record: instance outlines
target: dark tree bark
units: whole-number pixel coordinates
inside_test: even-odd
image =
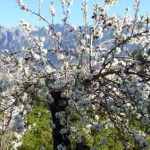
[[[64,146],[66,146],[66,148],[67,150],[71,150],[71,142],[69,138],[70,133],[69,131],[65,134],[61,134],[60,131],[61,129],[65,128],[67,124],[67,110],[66,110],[68,103],[68,99],[66,98],[62,98],[61,95],[61,91],[52,91],[51,94],[54,100],[54,102],[50,104],[49,103],[50,112],[51,110],[52,120],[55,125],[55,128],[53,128],[52,137],[53,135],[53,150],[58,150],[57,147],[60,144]],[[66,119],[65,121],[66,123],[63,125],[60,124],[60,119],[55,116],[56,113],[60,112],[63,111],[65,112],[65,119]]]
[[[84,137],[82,137],[82,142],[80,143],[76,143],[76,147],[75,150],[90,150],[90,148],[87,144],[86,138]]]

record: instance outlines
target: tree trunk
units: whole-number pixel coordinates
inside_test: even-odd
[[[51,94],[54,100],[54,102],[50,104],[49,103],[50,112],[51,110],[52,120],[55,125],[55,128],[53,128],[52,137],[53,135],[53,150],[58,150],[58,145],[60,145],[61,143],[61,145],[66,147],[66,150],[71,150],[71,142],[69,138],[70,134],[70,133],[68,130],[67,133],[63,134],[60,133],[61,129],[66,128],[67,122],[67,115],[66,108],[68,104],[68,99],[66,98],[62,98],[61,95],[61,91],[52,91]],[[65,114],[65,124],[62,125],[60,122],[60,118],[56,117],[56,113],[62,112],[62,110]]]

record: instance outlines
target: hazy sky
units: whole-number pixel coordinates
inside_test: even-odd
[[[0,0],[0,25],[9,27],[13,26],[18,26],[21,19],[23,19],[33,25],[41,26],[46,25],[41,22],[34,16],[25,12],[20,10],[16,2],[16,0]],[[78,25],[82,25],[83,24],[81,10],[81,4],[82,0],[74,0],[74,4],[71,7],[71,11],[70,18],[69,20],[70,24]],[[133,1],[135,0],[119,0],[118,4],[117,5],[112,7],[109,11],[109,14],[112,15],[116,14],[123,15],[125,11],[125,8],[129,6],[131,8],[131,12],[133,15]],[[60,0],[54,0],[54,4],[56,11],[55,23],[61,23],[62,14],[62,10],[60,4]],[[150,14],[150,0],[141,0],[140,13],[142,14],[146,14],[146,13]],[[42,10],[43,16],[44,16],[49,20],[51,19],[49,13],[49,4],[50,0],[43,0],[42,6]],[[35,9],[33,10],[37,11],[37,0],[24,0],[24,1],[29,7]],[[93,4],[94,0],[89,0],[88,4],[89,8],[88,7],[89,13],[88,11],[89,16],[92,16]],[[104,0],[99,0],[100,3],[104,2],[102,1]],[[89,23],[91,23],[90,20]]]

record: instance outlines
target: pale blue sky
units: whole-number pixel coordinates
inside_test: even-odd
[[[28,22],[33,25],[41,26],[46,25],[42,23],[35,17],[28,13],[20,10],[15,0],[0,0],[0,25],[9,27],[14,26],[12,27],[17,26],[19,25],[19,21],[22,19],[26,20]],[[74,5],[71,6],[71,12],[70,16],[71,16],[69,20],[70,24],[78,25],[82,25],[83,24],[81,11],[80,9],[82,0],[74,0]],[[131,9],[131,13],[133,13],[133,1],[135,0],[119,0],[118,4],[117,5],[112,7],[109,11],[109,14],[113,15],[116,14],[123,15],[125,11],[125,8],[129,6]],[[62,13],[61,7],[60,4],[60,0],[54,0],[54,3],[56,11],[55,23],[61,23]],[[140,13],[143,14],[149,13],[150,15],[150,0],[141,0]],[[44,16],[49,20],[51,19],[49,13],[49,4],[50,0],[43,0],[42,7],[43,16]],[[25,3],[28,4],[29,7],[35,9],[33,10],[37,10],[37,0],[24,0]],[[89,6],[89,16],[93,16],[92,15],[93,4],[94,0],[89,0],[88,4]],[[103,0],[99,0],[99,1],[101,4]]]

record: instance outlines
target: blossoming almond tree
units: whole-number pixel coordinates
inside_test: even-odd
[[[64,17],[62,17],[64,32],[56,32],[54,27],[55,9],[53,5],[53,1],[50,2],[50,7],[49,11],[51,15],[51,22],[42,16],[41,7],[42,1],[38,1],[39,8],[37,12],[26,6],[22,0],[16,0],[21,9],[34,15],[47,24],[45,30],[52,43],[51,49],[44,49],[44,37],[35,38],[32,34],[32,28],[29,24],[22,20],[20,23],[21,28],[30,40],[32,46],[23,48],[17,53],[12,53],[5,51],[1,54],[0,60],[1,68],[0,76],[1,90],[1,96],[2,100],[0,109],[6,114],[10,114],[5,119],[5,124],[13,126],[14,131],[22,132],[24,125],[22,117],[23,117],[27,108],[29,101],[37,95],[43,96],[51,113],[52,117],[51,125],[53,128],[53,143],[54,150],[66,150],[75,149],[71,144],[72,135],[75,135],[77,144],[76,149],[80,149],[84,145],[86,149],[90,149],[83,141],[81,129],[83,129],[93,136],[93,142],[91,150],[97,150],[106,144],[112,138],[121,142],[122,149],[145,149],[149,147],[148,141],[150,130],[150,39],[150,34],[149,30],[150,16],[139,16],[138,12],[139,10],[140,0],[135,0],[134,5],[135,13],[133,17],[129,15],[129,10],[126,8],[124,17],[117,16],[111,16],[107,14],[108,9],[117,3],[117,0],[106,0],[100,5],[97,1],[93,2],[94,8],[92,16],[87,16],[88,6],[88,0],[83,0],[81,8],[85,25],[83,26],[71,26],[68,21],[70,5],[73,4],[73,0],[60,0],[62,7]],[[64,43],[70,41],[69,35],[74,35],[74,40],[76,44],[75,48],[68,45],[64,47]],[[23,105],[24,106],[20,114],[16,114],[15,108]],[[98,136],[102,132],[107,132],[108,134],[100,139]],[[59,62],[56,64],[50,59],[51,54]],[[93,25],[88,25],[88,19],[93,19]],[[111,135],[110,129],[115,131],[115,137]],[[111,35],[107,38],[104,38],[107,34]]]

